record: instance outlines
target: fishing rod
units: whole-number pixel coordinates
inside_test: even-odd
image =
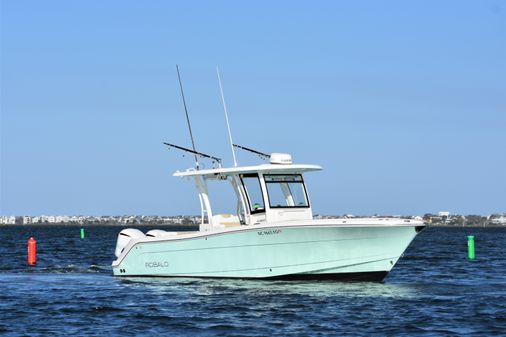
[[[163,144],[169,147],[175,148],[183,151],[188,152],[194,155],[196,159],[198,157],[207,158],[213,160],[213,161],[218,163],[221,167],[221,163],[222,159],[217,157],[212,156],[207,154],[192,150],[187,148],[172,144],[164,142],[163,143]]]
[[[184,95],[182,83],[181,79],[178,65],[176,63],[176,67],[178,78],[179,84],[182,98],[185,112],[186,116],[187,123],[192,144],[193,152],[195,158],[196,167],[197,171],[199,169],[199,165],[196,148],[189,118],[188,112]]]
[[[259,156],[263,159],[266,160],[270,159],[271,156],[267,154],[253,149],[235,144],[233,144],[233,146],[242,150],[244,150],[255,154]]]

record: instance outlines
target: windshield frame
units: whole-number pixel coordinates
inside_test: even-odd
[[[248,207],[250,212],[250,214],[254,214],[265,213],[266,211],[266,206],[264,194],[260,176],[258,173],[248,173],[244,174],[240,174],[239,177],[241,181],[242,186],[244,190]],[[253,209],[253,206],[250,199],[250,193],[248,190],[247,186],[244,181],[243,178],[257,178],[258,182],[259,191],[262,198],[263,207],[259,209]]]
[[[269,208],[274,209],[305,209],[310,208],[310,202],[307,191],[306,186],[302,174],[298,173],[273,174],[272,174],[263,174],[266,189],[266,193],[268,198],[268,202]],[[268,184],[279,184],[281,183],[292,183],[301,184],[304,193],[304,197],[307,205],[297,205],[291,206],[285,205],[283,206],[271,205],[271,194],[269,193],[269,189]],[[301,180],[293,181],[268,181],[265,177],[275,177],[278,176],[298,176]],[[290,189],[292,199],[294,195]]]

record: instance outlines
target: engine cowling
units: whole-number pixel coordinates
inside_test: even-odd
[[[146,236],[149,237],[157,237],[164,236],[168,233],[166,231],[162,230],[154,229],[156,230],[151,230],[146,233]]]
[[[115,256],[118,258],[124,249],[132,239],[145,237],[144,233],[137,229],[129,228],[121,231],[118,235],[116,247],[115,252]]]

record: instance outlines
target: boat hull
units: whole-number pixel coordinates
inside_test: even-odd
[[[264,278],[294,280],[314,279],[319,280],[381,281],[393,267],[420,229],[415,226],[337,226],[289,226],[251,227],[243,229],[218,233],[200,234],[183,238],[172,238],[149,240],[140,239],[133,242],[113,265],[114,275],[121,276],[205,277],[232,278]]]

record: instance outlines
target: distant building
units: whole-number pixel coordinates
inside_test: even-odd
[[[501,214],[503,215],[494,215],[490,216],[490,222],[495,225],[506,225],[506,214]]]
[[[0,224],[10,225],[14,225],[16,222],[16,217],[14,216],[4,216],[0,217]]]

